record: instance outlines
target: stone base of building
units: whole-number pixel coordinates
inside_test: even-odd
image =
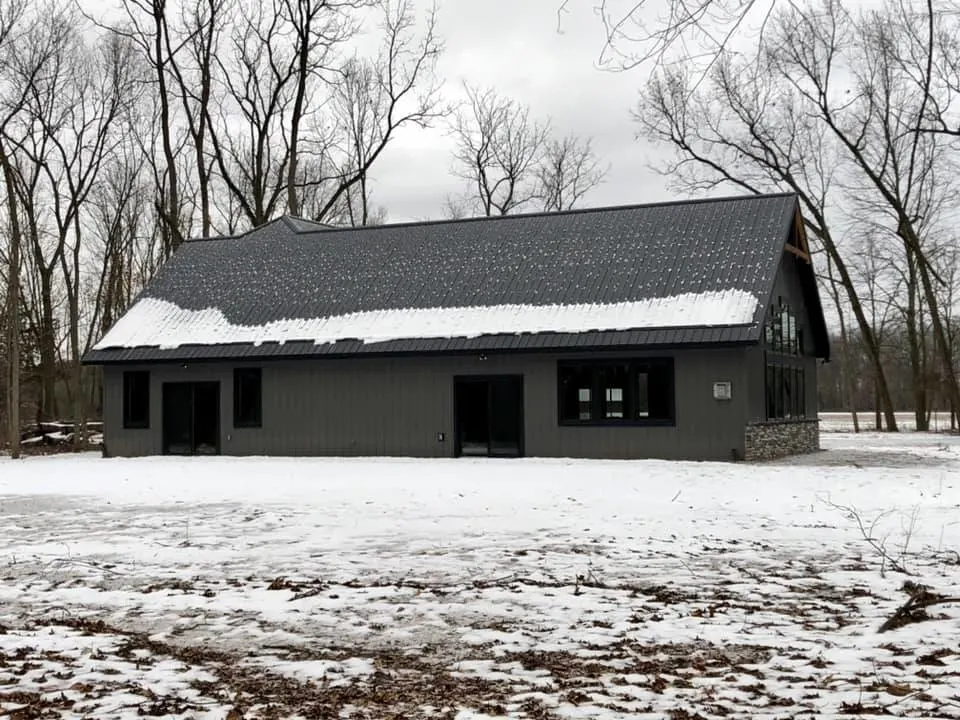
[[[751,423],[746,426],[745,433],[745,461],[758,461],[771,460],[797,454],[815,452],[820,449],[818,420],[786,420]]]

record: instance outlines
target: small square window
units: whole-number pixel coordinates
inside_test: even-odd
[[[150,377],[148,371],[125,371],[123,375],[123,428],[128,429],[142,429],[149,428],[150,404]]]
[[[234,370],[234,390],[233,403],[234,427],[262,427],[262,374],[260,368],[239,368]]]

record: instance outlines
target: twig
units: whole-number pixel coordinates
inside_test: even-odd
[[[861,512],[853,506],[840,505],[827,499],[823,499],[824,504],[843,513],[855,521],[862,537],[878,555],[881,561],[880,575],[885,578],[887,565],[895,572],[907,575],[913,575],[906,567],[904,561],[908,553],[908,549],[915,529],[920,508],[914,508],[910,523],[903,527],[904,537],[898,556],[894,556],[887,548],[888,535],[882,538],[876,538],[876,529],[881,520],[891,515],[895,511],[889,510],[880,513],[867,525]]]
[[[94,561],[89,561],[81,560],[69,557],[56,557],[48,560],[46,564],[51,565],[55,564],[60,565],[77,565],[89,567],[109,574],[121,576],[125,575],[125,573],[105,567]]]
[[[904,591],[910,595],[909,599],[900,607],[879,627],[878,632],[882,633],[909,625],[931,619],[925,609],[937,605],[955,603],[960,603],[960,597],[949,597],[931,591],[929,587],[908,581],[903,586]]]

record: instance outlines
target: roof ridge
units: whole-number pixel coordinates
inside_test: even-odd
[[[795,192],[786,191],[775,193],[760,193],[700,198],[696,198],[616,205],[609,205],[562,210],[540,211],[489,216],[481,216],[451,219],[447,218],[409,221],[376,225],[335,227],[330,229],[335,232],[364,231],[394,228],[448,224],[518,220],[542,217],[552,217],[580,215],[602,212],[621,211],[660,207],[683,206],[713,203],[722,203],[749,200],[770,200],[780,198],[797,197]]]
[[[307,218],[287,213],[278,218],[283,221],[286,226],[298,234],[320,231],[337,230],[337,226],[331,225]],[[308,228],[301,227],[303,226],[311,226]]]
[[[317,233],[367,231],[384,229],[464,223],[506,221],[545,217],[560,217],[605,212],[634,210],[648,208],[697,205],[702,204],[757,200],[768,200],[798,196],[793,192],[780,192],[778,193],[760,193],[661,201],[657,202],[599,206],[558,211],[544,211],[451,219],[443,218],[359,226],[326,226],[316,221],[285,214],[262,225],[239,234],[188,239],[188,242],[223,240],[232,240],[248,236],[267,226],[281,221],[293,234],[306,235]],[[315,230],[305,230],[296,228],[291,219],[319,226]]]

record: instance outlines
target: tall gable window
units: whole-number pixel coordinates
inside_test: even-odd
[[[797,316],[793,312],[789,304],[784,304],[781,297],[777,305],[769,307],[765,325],[765,339],[768,351],[792,355],[802,355],[804,351],[803,334],[798,322]]]
[[[766,419],[775,420],[802,419],[806,416],[805,398],[806,394],[806,382],[803,355],[804,348],[803,335],[796,316],[789,305],[784,303],[780,298],[777,305],[769,308],[765,325],[766,363],[765,385],[766,389]]]
[[[233,397],[233,421],[234,427],[244,427],[253,428],[262,426],[262,374],[260,368],[238,368],[234,370]]]
[[[604,362],[561,362],[558,367],[559,423],[565,425],[671,425],[674,421],[674,380],[672,358],[656,358],[639,360],[623,360]]]
[[[123,392],[123,428],[128,429],[140,429],[149,428],[150,410],[150,377],[148,371],[125,371],[122,378]]]

